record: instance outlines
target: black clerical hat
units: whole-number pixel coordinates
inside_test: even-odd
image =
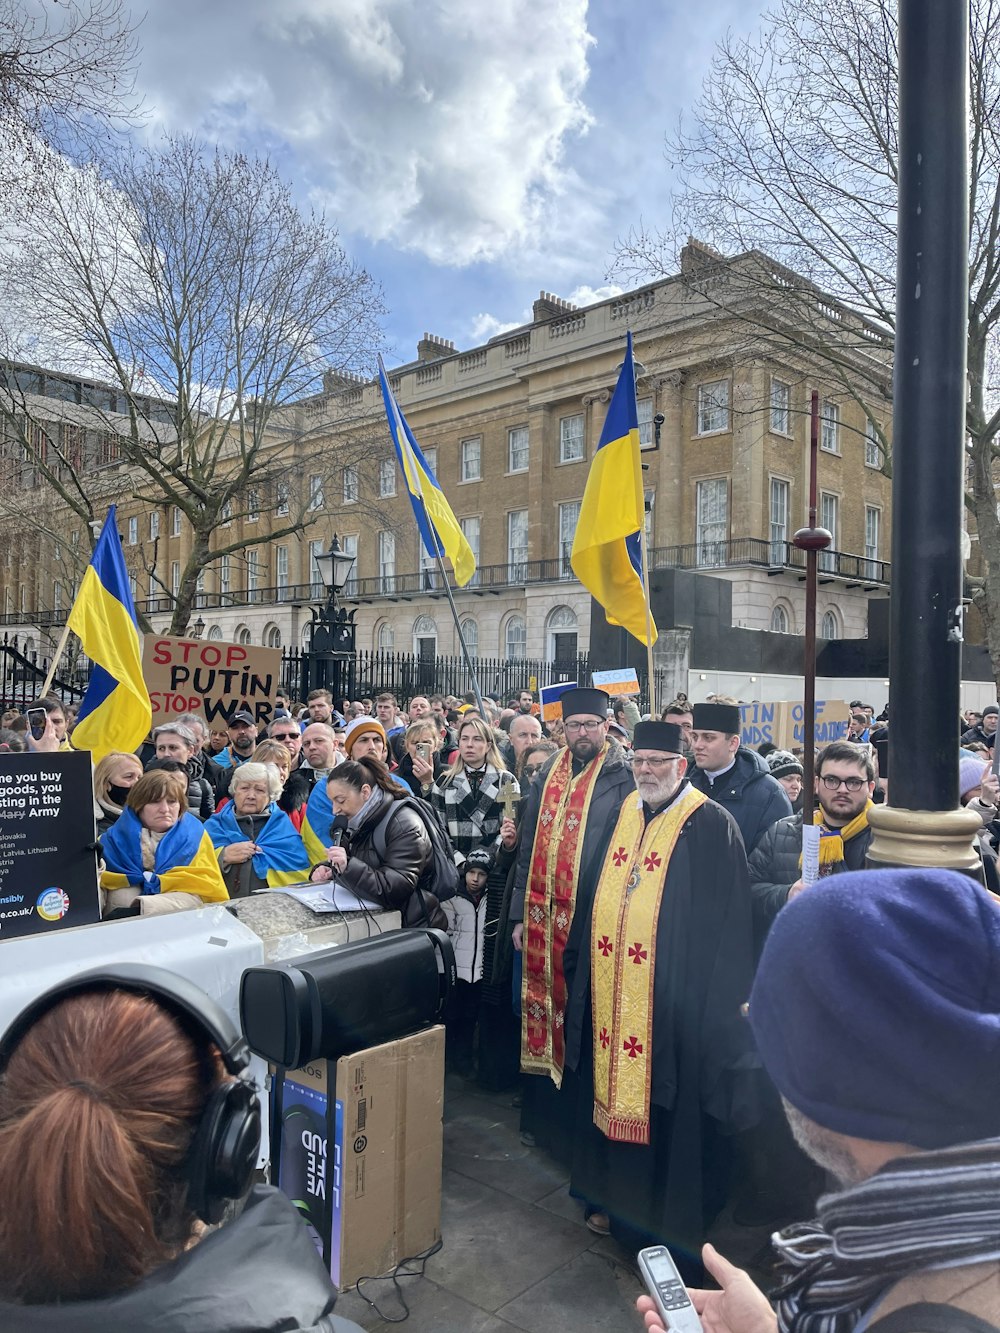
[[[660,720],[645,720],[636,724],[633,737],[633,750],[648,749],[678,755],[683,754],[682,731],[678,725]]]
[[[610,696],[602,690],[591,688],[577,688],[565,691],[560,698],[563,719],[578,715],[593,715],[605,720],[610,703]]]
[[[718,703],[696,703],[693,707],[693,729],[720,732],[728,735],[739,734],[741,730],[740,710],[737,705]]]

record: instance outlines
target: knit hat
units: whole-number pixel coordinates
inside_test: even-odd
[[[982,717],[993,714],[1000,714],[1000,707],[995,704],[989,704],[982,711]]]
[[[959,764],[959,795],[963,796],[979,786],[988,766],[985,760],[979,756],[961,757]]]
[[[768,754],[766,761],[771,775],[776,778],[786,777],[794,775],[803,776],[804,770],[800,762],[790,752],[782,750],[775,750]]]
[[[351,756],[354,744],[363,734],[372,733],[379,735],[387,747],[388,743],[386,733],[381,723],[377,719],[367,716],[363,716],[353,719],[348,725],[344,737],[344,746],[347,757]]]
[[[883,1143],[902,1143],[928,1149],[1000,1135],[1000,903],[970,878],[952,871],[913,868],[836,874],[808,887],[778,914],[767,940],[751,994],[749,1016],[765,1068],[784,1098],[815,1123],[834,1132]]]
[[[482,869],[488,873],[492,870],[494,862],[491,852],[486,848],[481,847],[472,850],[465,859],[463,871],[471,869]]]

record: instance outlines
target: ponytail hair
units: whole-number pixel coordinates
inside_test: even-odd
[[[182,1251],[194,1235],[196,1217],[188,1206],[184,1162],[208,1098],[223,1076],[217,1054],[207,1041],[202,1048],[171,1012],[147,997],[124,991],[100,990],[67,997],[42,1014],[13,1050],[0,1084],[0,1298],[27,1305],[94,1299],[124,1291]]]
[[[402,799],[409,794],[393,781],[384,762],[369,756],[361,759],[349,759],[332,769],[327,778],[327,783],[342,782],[359,793],[364,785],[379,789],[393,799]]]

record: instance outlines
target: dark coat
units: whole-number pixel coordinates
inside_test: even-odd
[[[978,743],[992,749],[997,735],[996,731],[987,734],[980,724],[963,732],[960,738],[960,746],[966,746]]]
[[[755,931],[759,951],[777,914],[786,902],[790,888],[801,876],[802,828],[802,812],[775,822],[764,834],[749,858],[749,869]],[[873,831],[869,828],[845,843],[845,870],[862,870]]]
[[[448,922],[436,896],[417,885],[432,856],[430,838],[417,813],[386,795],[381,802],[351,834],[346,868],[337,876],[338,881],[360,896],[379,903],[386,909],[401,911],[404,926],[430,926],[444,930]],[[380,857],[374,845],[373,836],[378,824],[385,824],[385,857]]]
[[[583,842],[581,865],[590,865],[602,861],[623,800],[635,787],[632,771],[623,749],[611,740],[607,758],[595,782]],[[523,920],[525,894],[530,870],[531,856],[540,809],[542,790],[552,765],[559,759],[561,751],[551,758],[532,783],[523,806],[524,814],[520,826],[520,840],[509,917],[511,926]],[[577,910],[579,915],[580,900],[578,889]]]
[[[790,815],[793,809],[786,792],[775,778],[771,776],[766,761],[756,752],[741,746],[736,754],[734,766],[712,783],[704,772],[696,768],[689,773],[691,785],[708,796],[732,815],[739,827],[748,856],[757,845],[765,831],[778,820]]]
[[[253,1190],[241,1215],[168,1263],[155,1270],[137,1286],[114,1296],[56,1305],[11,1305],[0,1300],[0,1327],[22,1333],[130,1333],[153,1328],[159,1333],[266,1333],[279,1327],[289,1333],[337,1333],[358,1327],[332,1314],[336,1297],[320,1257],[295,1207],[276,1189],[259,1185]]]
[[[425,793],[422,789],[421,782],[413,776],[413,756],[404,751],[394,771],[394,776],[405,782],[416,797],[428,800],[429,792]],[[434,753],[432,757],[433,771],[432,783],[437,782],[444,771],[444,766],[438,753]]]

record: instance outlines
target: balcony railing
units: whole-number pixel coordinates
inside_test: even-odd
[[[775,574],[786,571],[805,572],[806,553],[789,544],[753,537],[650,549],[649,558],[650,570],[677,568],[708,572],[729,568],[757,567]],[[466,590],[481,596],[535,584],[576,582],[565,556],[559,558],[480,566]],[[347,602],[365,602],[383,598],[407,600],[424,595],[446,595],[440,573],[435,568],[415,572],[351,579],[340,600]],[[325,600],[325,587],[319,582],[196,595],[192,606],[197,610],[215,610],[259,605],[314,604]],[[834,579],[870,590],[886,587],[890,581],[890,563],[844,552],[824,551],[818,563],[820,580]],[[10,613],[0,616],[0,626],[31,624],[42,628],[64,625],[67,611]],[[169,614],[174,606],[170,597],[148,598],[136,604],[147,616]]]

